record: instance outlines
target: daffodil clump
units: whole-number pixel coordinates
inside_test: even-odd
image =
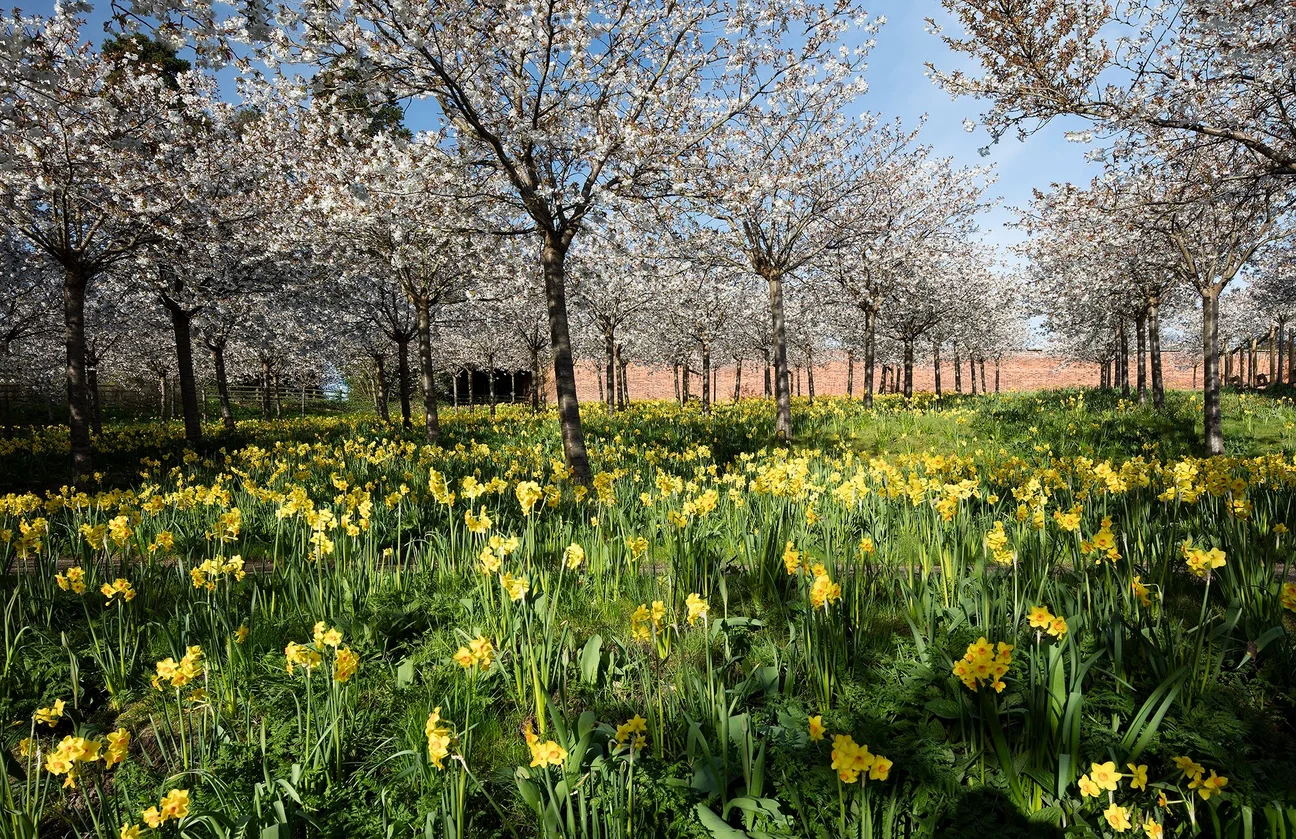
[[[1003,642],[994,645],[984,636],[969,645],[963,657],[954,663],[953,674],[970,690],[975,691],[984,685],[990,687],[997,693],[1001,693],[1006,686],[1002,679],[1008,672],[1011,664],[1014,645]]]

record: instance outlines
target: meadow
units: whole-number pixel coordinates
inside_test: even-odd
[[[1289,527],[1296,522],[1296,407],[1287,396],[1226,394],[1227,457],[1198,458],[1200,397],[1173,392],[1161,413],[1106,392],[1080,390],[968,398],[881,397],[873,411],[840,397],[794,402],[795,446],[773,447],[773,409],[760,399],[701,408],[638,402],[622,413],[583,408],[595,474],[590,486],[573,484],[562,460],[555,415],[518,406],[445,412],[439,446],[357,413],[242,424],[199,453],[185,450],[178,426],[111,424],[97,442],[103,471],[94,487],[62,487],[67,431],[37,428],[0,441],[0,519],[4,643],[0,674],[3,837],[446,837],[715,837],[1296,836],[1296,580]]]

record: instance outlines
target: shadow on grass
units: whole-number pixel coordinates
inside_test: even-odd
[[[951,810],[936,834],[945,839],[1059,839],[1065,834],[1061,829],[1047,824],[1036,823],[1023,816],[1007,796],[991,788],[980,788],[969,792],[961,797]]]

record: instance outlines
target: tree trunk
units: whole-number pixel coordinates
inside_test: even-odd
[[[963,391],[962,385],[961,364],[961,360],[957,341],[953,341],[953,364],[955,392],[960,395]]]
[[[1001,357],[995,357],[994,369],[995,373],[994,374],[995,389],[994,391],[996,394],[1000,393]]]
[[[270,420],[273,410],[271,402],[272,395],[271,394],[272,378],[271,373],[271,361],[262,358],[262,384],[261,403],[262,415],[264,420]]]
[[[389,422],[388,393],[385,365],[385,355],[378,354],[374,356],[375,369],[374,373],[375,381],[375,403],[379,419],[385,424]]]
[[[159,397],[160,401],[159,410],[159,417],[164,423],[170,419],[168,412],[168,376],[165,370],[159,372]]]
[[[903,343],[903,370],[904,374],[903,385],[903,392],[906,400],[910,400],[913,395],[913,373],[915,353],[914,343],[914,339],[910,338],[906,338]]]
[[[429,443],[435,443],[439,435],[439,419],[435,388],[435,383],[431,339],[431,316],[430,301],[424,299],[416,302],[416,327],[420,368],[420,379],[423,391],[424,427],[425,440]]]
[[[1275,380],[1276,366],[1276,359],[1275,355],[1276,347],[1276,326],[1271,325],[1267,338],[1268,369],[1267,376],[1267,384],[1273,384]]]
[[[186,440],[190,446],[197,447],[202,443],[201,417],[199,409],[192,348],[192,313],[164,294],[161,299],[171,318],[176,348],[177,372]],[[178,279],[175,286],[179,287]]]
[[[229,391],[229,387],[225,356],[225,341],[223,337],[213,343],[209,343],[208,347],[211,352],[215,373],[223,427],[228,431],[233,431],[236,426]]]
[[[1116,341],[1117,347],[1116,354],[1117,360],[1116,375],[1121,379],[1121,395],[1128,397],[1130,393],[1130,347],[1129,336],[1125,328],[1125,319],[1122,318],[1116,334]]]
[[[683,405],[683,398],[681,384],[680,364],[678,361],[673,364],[673,374],[675,393],[675,397],[678,404]]]
[[[702,377],[703,381],[702,392],[702,409],[704,413],[710,413],[712,400],[711,387],[711,362],[710,347],[708,343],[703,343],[701,352],[702,364]]]
[[[1275,383],[1281,384],[1288,380],[1285,375],[1284,360],[1286,345],[1286,338],[1285,321],[1279,319],[1277,326],[1277,361],[1275,374],[1273,379]]]
[[[941,372],[940,341],[933,341],[933,365],[935,393],[938,400],[942,397],[942,379]]]
[[[974,397],[977,393],[977,387],[975,361],[975,355],[969,355],[968,359],[969,363],[970,385],[970,394]]]
[[[1249,341],[1248,380],[1248,386],[1254,389],[1257,384],[1257,340],[1253,335]]]
[[[544,274],[560,426],[566,464],[571,469],[574,482],[581,485],[589,484],[591,476],[579,408],[565,294],[565,269],[566,247],[548,236],[541,257]]]
[[[1137,386],[1137,398],[1138,404],[1143,405],[1147,403],[1148,395],[1147,390],[1146,339],[1147,318],[1146,314],[1140,314],[1136,319]]]
[[[776,409],[775,435],[777,440],[786,443],[792,440],[791,410],[788,371],[785,314],[784,310],[783,275],[774,269],[765,273],[769,288],[769,294],[774,344],[774,377]]]
[[[874,390],[874,368],[876,360],[876,313],[865,307],[864,314],[865,337],[864,344],[864,357],[863,361],[864,371],[863,396],[864,407],[870,410],[873,406]]]
[[[622,353],[623,349],[622,344],[618,343],[614,345],[612,361],[616,376],[617,385],[615,389],[616,403],[617,410],[625,410],[627,406],[625,374],[624,366],[622,363]]]
[[[88,345],[87,350],[87,357],[86,376],[90,415],[92,431],[96,434],[102,434],[102,407],[97,373],[98,361],[97,353]]]
[[[682,363],[681,376],[681,384],[682,404],[687,405],[691,395],[691,379],[689,363],[687,359]]]
[[[733,398],[733,402],[738,402],[741,396],[742,366],[743,363],[741,358],[735,358],[735,374]]]
[[[275,370],[273,377],[273,390],[275,419],[281,418],[282,414],[282,401],[281,378],[279,370]]]
[[[772,371],[769,350],[762,350],[764,361],[764,397],[767,399],[771,398],[773,393],[772,388]]]
[[[1205,446],[1209,455],[1222,455],[1224,451],[1220,394],[1218,317],[1219,313],[1219,291],[1217,287],[1202,292],[1203,411]]]
[[[807,390],[810,404],[813,404],[815,397],[814,366],[812,362],[806,366],[807,374]]]
[[[1149,307],[1147,325],[1151,375],[1151,383],[1153,403],[1155,408],[1159,409],[1164,406],[1164,382],[1160,336],[1160,327],[1159,304],[1155,302]]]
[[[604,393],[606,408],[609,415],[615,411],[616,405],[616,387],[615,344],[613,332],[609,329],[604,332],[605,366],[605,375],[606,385]]]
[[[890,365],[883,364],[881,367],[881,371],[880,392],[884,394],[887,392],[888,384],[888,380],[890,369]]]
[[[64,314],[70,445],[73,470],[78,481],[89,479],[93,468],[93,456],[91,438],[91,419],[86,370],[86,346],[84,320],[84,304],[88,278],[83,270],[66,269],[64,281]]]
[[[853,397],[854,381],[854,355],[853,350],[847,352],[847,374],[846,389],[848,398]]]
[[[540,401],[541,377],[540,352],[538,348],[533,348],[531,352],[531,371],[532,375],[531,394],[531,404],[533,413],[539,413],[541,404]]]
[[[979,360],[979,364],[981,381],[981,390],[983,394],[988,393],[988,390],[986,384],[986,378],[985,359],[982,355]]]
[[[630,401],[630,397],[628,387],[628,360],[624,359],[624,349],[622,345],[618,343],[617,350],[617,358],[619,389],[619,410],[627,410]]]
[[[397,339],[398,368],[397,372],[399,397],[402,421],[402,426],[407,429],[412,427],[411,399],[413,391],[413,385],[409,360],[409,338],[407,332],[405,337]]]

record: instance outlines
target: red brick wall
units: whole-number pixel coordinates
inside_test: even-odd
[[[1034,351],[1003,360],[1000,373],[1000,388],[1006,391],[1024,391],[1098,385],[1098,366],[1072,364]],[[669,368],[654,368],[632,365],[628,369],[630,399],[675,399],[673,371]],[[847,366],[843,359],[816,366],[814,373],[816,395],[842,395],[846,394]],[[1166,388],[1187,389],[1198,385],[1188,357],[1166,352],[1163,356],[1163,372]],[[581,401],[597,401],[601,396],[595,362],[577,363],[577,391]],[[753,361],[745,365],[742,372],[742,396],[763,396],[763,365]],[[916,391],[934,391],[934,372],[930,362],[915,364],[914,385]],[[717,399],[728,400],[733,396],[735,369],[732,365],[718,369]],[[942,390],[954,392],[953,363],[946,361],[942,367]],[[986,362],[986,385],[994,390],[994,363]],[[857,363],[855,367],[856,395],[864,382],[862,366]],[[690,392],[695,398],[700,392],[700,377],[693,375],[690,379]],[[801,395],[809,395],[806,371],[801,370]],[[967,361],[963,365],[963,390],[969,391]],[[1261,372],[1267,372],[1267,357],[1258,360]],[[1136,371],[1131,363],[1131,384],[1135,382]],[[797,393],[795,371],[792,380],[793,395]],[[875,371],[876,381],[880,386],[881,367]],[[554,391],[550,382],[550,400]]]

